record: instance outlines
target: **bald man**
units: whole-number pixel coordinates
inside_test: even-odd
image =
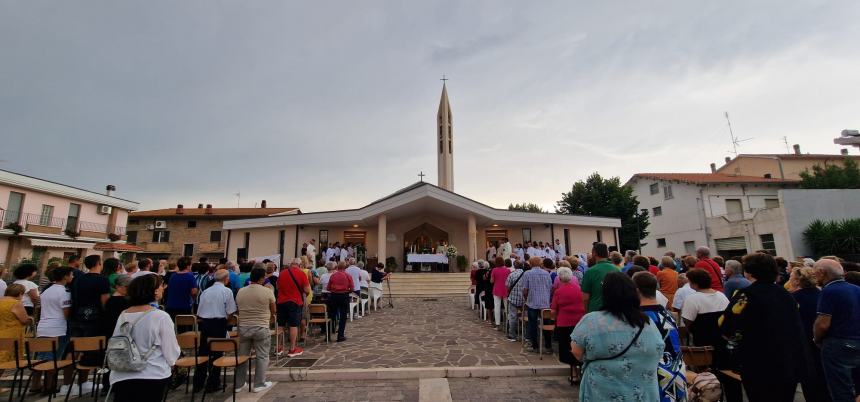
[[[199,326],[200,334],[200,355],[208,355],[208,338],[227,338],[227,318],[236,313],[237,309],[232,290],[228,287],[230,275],[226,269],[220,269],[214,272],[214,283],[201,294],[197,315],[200,320]],[[220,388],[220,381],[219,368],[213,366],[210,372],[208,384],[205,384],[210,391]],[[197,368],[194,375],[194,388],[198,391],[202,389],[206,380],[206,370]],[[237,384],[241,390],[241,384]]]
[[[860,287],[844,281],[844,269],[838,261],[827,259],[820,259],[814,266],[816,276],[820,284],[824,284],[819,300],[817,315],[814,325],[814,340],[821,348],[822,363],[829,392],[834,402],[855,401],[855,384],[852,377],[852,370],[860,369],[860,306]]]

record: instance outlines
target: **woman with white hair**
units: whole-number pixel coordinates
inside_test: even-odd
[[[553,294],[551,304],[552,315],[556,322],[555,333],[558,344],[560,362],[569,364],[571,369],[569,380],[571,384],[579,384],[579,368],[580,364],[571,352],[570,336],[574,328],[586,312],[584,307],[582,291],[577,281],[573,281],[573,270],[568,267],[562,267],[557,270],[559,285]]]

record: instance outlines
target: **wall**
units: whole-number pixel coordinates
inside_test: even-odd
[[[706,244],[706,240],[703,211],[702,191],[698,185],[649,179],[639,179],[632,185],[634,194],[640,203],[640,209],[647,209],[649,214],[648,236],[643,240],[642,253],[645,255],[660,256],[670,250],[681,256],[684,252],[684,242],[693,241],[698,246]],[[663,184],[672,184],[672,198],[665,199]],[[650,190],[650,184],[658,183],[659,193],[651,195]],[[653,216],[653,209],[659,205],[662,209],[662,216]],[[666,240],[666,247],[657,247],[657,238],[662,238]]]
[[[744,237],[746,241],[746,248],[749,253],[763,248],[760,236],[764,234],[772,234],[774,238],[776,255],[781,256],[791,256],[791,248],[789,235],[785,220],[783,208],[773,208],[771,209],[760,209],[753,211],[751,218],[740,220],[732,220],[725,216],[709,218],[707,224],[712,241],[708,246],[716,251],[715,240],[734,237]]]
[[[167,245],[170,260],[175,260],[182,256],[184,249],[184,244],[194,244],[194,252],[192,256],[195,260],[203,255],[210,256],[217,255],[217,252],[202,253],[200,245],[204,242],[209,247],[214,247],[214,250],[223,250],[226,245],[226,231],[222,230],[223,220],[215,217],[183,216],[175,216],[171,217],[147,218],[138,218],[132,217],[137,223],[128,225],[127,231],[137,231],[137,240],[135,244],[145,249],[159,245]],[[153,230],[148,230],[146,225],[154,225],[155,221],[167,221],[167,229],[170,233],[170,241],[166,243],[152,243]],[[220,245],[209,245],[211,231],[222,231]],[[188,228],[188,221],[196,221],[196,228]],[[148,252],[146,251],[142,254],[153,253],[154,249],[150,248]],[[127,222],[119,216],[117,222]]]
[[[745,219],[752,218],[753,214],[752,210],[765,208],[765,199],[778,199],[778,193],[781,187],[772,185],[758,185],[746,184],[742,185],[736,184],[724,185],[710,185],[703,190],[705,215],[708,218],[713,217],[722,216],[727,214],[726,203],[725,199],[740,199],[741,201]]]
[[[819,219],[824,221],[856,218],[860,218],[860,190],[808,190],[793,189],[780,191],[780,202],[784,209],[792,249],[793,257],[812,255],[812,250],[804,243],[802,233],[814,220]]]
[[[8,210],[9,193],[13,191],[25,194],[23,204],[22,213],[29,214],[41,215],[42,209],[42,205],[50,205],[54,207],[52,218],[60,218],[65,220],[68,216],[70,203],[81,204],[81,210],[79,216],[79,221],[83,221],[107,225],[109,215],[101,215],[97,213],[98,205],[90,202],[82,201],[68,198],[5,185],[0,185],[0,208]]]

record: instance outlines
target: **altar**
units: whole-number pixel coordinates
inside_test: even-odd
[[[407,253],[406,258],[407,263],[404,269],[407,272],[449,272],[449,260],[446,255],[438,254]]]

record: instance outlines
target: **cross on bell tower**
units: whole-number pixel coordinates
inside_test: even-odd
[[[441,79],[443,82],[442,92],[437,117],[437,130],[438,150],[437,154],[438,176],[438,186],[449,191],[454,191],[453,165],[453,123],[451,109],[448,97],[446,83],[448,80],[444,74]]]

